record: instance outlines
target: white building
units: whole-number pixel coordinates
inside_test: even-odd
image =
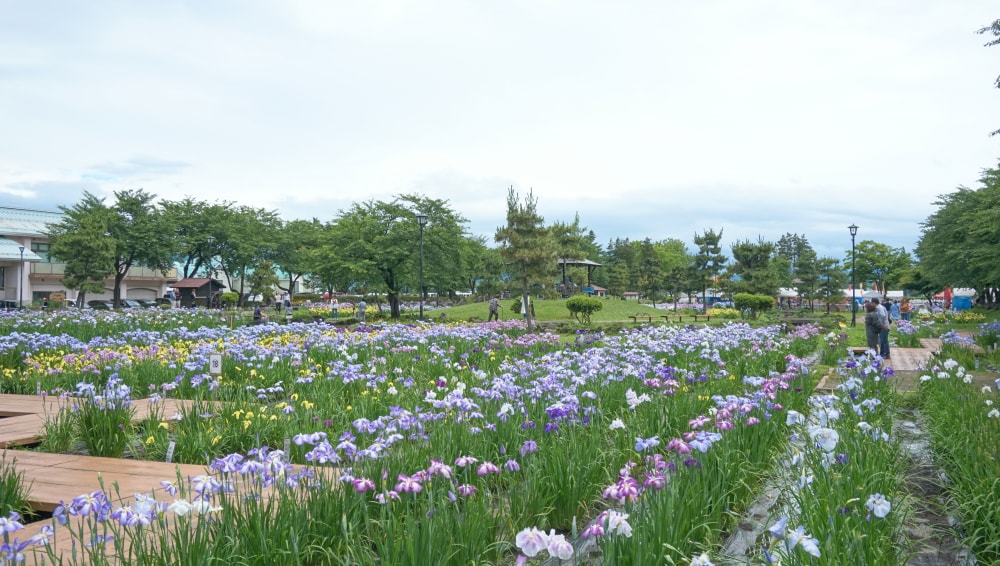
[[[65,264],[53,261],[49,256],[48,225],[60,222],[64,216],[60,213],[4,207],[0,208],[0,298],[26,306],[61,292],[67,300],[76,300],[77,291],[66,289],[62,282]],[[165,277],[159,271],[142,267],[132,267],[122,282],[121,295],[122,299],[154,299],[164,296],[168,284],[177,280],[176,269],[169,271]],[[100,299],[109,300],[113,297],[114,278],[110,277],[105,282],[104,293],[87,293],[86,300]]]

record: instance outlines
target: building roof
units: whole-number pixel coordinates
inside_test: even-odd
[[[170,287],[177,288],[199,288],[207,284],[211,280],[208,278],[185,278],[187,279],[182,279],[174,283],[170,284]],[[224,286],[220,281],[212,280],[215,285]]]
[[[41,211],[8,207],[0,207],[0,234],[8,236],[47,236],[49,232],[48,225],[60,222],[64,215],[58,212]]]
[[[21,244],[8,238],[0,237],[0,260],[17,261],[21,261]],[[42,258],[32,252],[28,247],[23,248],[23,260],[26,262],[37,262],[42,261]]]

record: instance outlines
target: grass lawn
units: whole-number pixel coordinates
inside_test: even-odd
[[[592,323],[624,322],[633,323],[629,316],[639,314],[661,315],[670,312],[633,301],[625,301],[614,298],[601,299],[604,305],[602,310],[592,315]],[[488,313],[487,301],[434,310],[428,315],[432,318],[444,313],[449,321],[465,321],[473,319],[486,320]],[[537,321],[574,322],[565,305],[566,301],[562,299],[547,300],[543,299],[533,299],[535,307],[535,317]],[[523,318],[520,314],[513,312],[510,307],[515,303],[516,299],[501,300],[500,319],[505,320]]]

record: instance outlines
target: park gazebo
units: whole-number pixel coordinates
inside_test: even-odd
[[[562,271],[562,280],[561,289],[563,296],[569,296],[569,286],[567,276],[567,266],[574,267],[585,267],[587,270],[587,283],[583,291],[593,295],[593,287],[591,282],[593,271],[602,264],[585,259],[570,259],[560,258],[558,263]]]
[[[180,305],[183,307],[191,307],[195,305],[195,298],[206,298],[205,306],[210,304],[208,298],[221,291],[226,286],[218,280],[207,278],[187,278],[177,281],[171,285],[180,295]]]

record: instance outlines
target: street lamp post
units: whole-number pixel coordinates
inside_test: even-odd
[[[423,320],[424,315],[423,304],[424,300],[423,265],[424,260],[423,247],[423,233],[429,217],[425,214],[417,214],[416,217],[420,228],[419,237],[419,287],[418,291],[419,295],[419,319]]]
[[[25,246],[21,245],[23,246],[19,246],[20,257],[19,280],[18,286],[19,296],[19,309],[23,309],[23,291],[24,279],[23,275],[24,267],[24,252]]]
[[[856,326],[856,318],[857,310],[856,295],[855,272],[855,237],[859,227],[853,224],[848,227],[849,229],[852,241],[852,261],[851,278],[852,300],[851,306],[852,314],[851,324],[853,328]]]
[[[214,238],[211,234],[205,238],[208,245],[207,272],[208,282],[208,287],[206,299],[206,308],[211,308],[212,282],[212,250],[214,242]]]

